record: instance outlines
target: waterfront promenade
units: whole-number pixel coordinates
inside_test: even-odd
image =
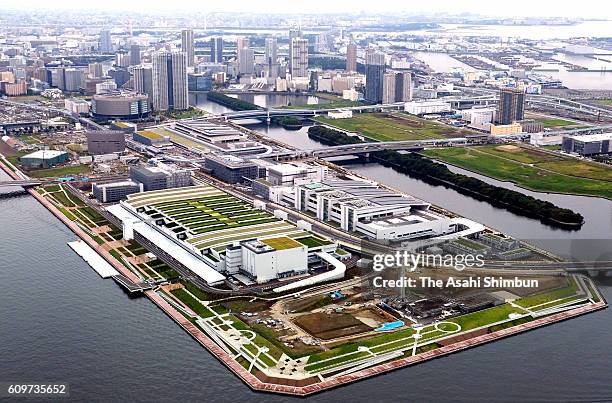
[[[486,334],[475,335],[469,339],[455,342],[417,355],[380,364],[348,374],[318,382],[314,377],[312,383],[305,385],[288,385],[286,380],[281,380],[277,383],[262,381],[243,367],[201,330],[192,323],[166,301],[156,291],[150,290],[143,292],[146,296],[176,322],[196,340],[253,390],[291,395],[304,396],[374,376],[480,345],[526,331],[558,322],[601,309],[607,306],[605,302],[600,302],[533,320],[524,324]],[[135,283],[141,280],[99,245],[86,233],[34,189],[28,189],[29,193],[116,269]],[[0,161],[0,169],[4,170],[8,175],[15,179],[21,178]]]

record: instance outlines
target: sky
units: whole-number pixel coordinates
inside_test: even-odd
[[[270,13],[345,13],[349,12],[384,13],[410,12],[419,14],[444,12],[452,14],[465,13],[504,17],[515,16],[603,18],[612,19],[612,3],[608,0],[504,0],[418,0],[279,0],[180,0],[175,2],[166,0],[100,0],[96,1],[66,0],[0,0],[0,8],[39,9],[51,6],[55,9],[91,10],[97,4],[107,10],[142,10],[170,12],[174,10],[182,12],[191,11]]]

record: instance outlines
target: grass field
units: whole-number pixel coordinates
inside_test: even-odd
[[[468,148],[450,148],[427,150],[423,154],[447,163],[504,181],[511,181],[522,187],[537,191],[596,196],[612,199],[612,169],[600,165],[524,147],[488,145]]]
[[[456,137],[468,134],[468,131],[455,128],[402,113],[363,113],[361,114],[354,114],[352,118],[348,119],[331,119],[324,117],[319,117],[315,118],[316,121],[340,128],[348,131],[361,133],[364,136],[375,140],[384,141],[415,140],[444,138],[449,137]]]
[[[557,118],[544,118],[542,119],[535,119],[543,123],[544,127],[547,128],[559,127],[574,126],[583,126],[575,122],[563,119]]]
[[[90,167],[87,165],[79,165],[77,166],[69,166],[38,170],[28,171],[27,174],[32,177],[38,178],[57,177],[62,177],[66,176],[75,175],[86,174],[90,172]]]
[[[597,100],[596,102],[601,105],[606,106],[612,106],[612,99],[600,99],[602,100]]]

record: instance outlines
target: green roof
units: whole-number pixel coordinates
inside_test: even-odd
[[[282,237],[271,238],[265,239],[261,239],[261,243],[262,242],[277,250],[282,250],[298,248],[304,246],[300,243],[288,237],[284,236]]]

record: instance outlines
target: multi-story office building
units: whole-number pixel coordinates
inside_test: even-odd
[[[117,85],[114,80],[108,79],[104,79],[104,80],[95,84],[95,93],[99,95],[103,94],[107,94],[113,92],[117,90]]]
[[[277,57],[278,59],[277,52],[277,39],[274,37],[270,37],[265,39],[265,63],[269,65],[277,63]]]
[[[503,125],[510,124],[524,119],[524,110],[525,94],[523,90],[512,88],[504,88],[500,89],[498,105],[497,122]]]
[[[146,94],[148,97],[150,105],[153,99],[153,89],[152,68],[149,66],[145,66],[142,65],[134,67],[133,72],[133,87],[134,91],[141,94]]]
[[[189,109],[188,96],[187,67],[186,56],[184,52],[173,52],[161,51],[153,55],[152,81],[153,83],[153,109],[157,111],[165,111],[174,109],[179,110]]]
[[[94,155],[107,154],[119,152],[123,152],[125,149],[125,135],[122,131],[100,130],[95,130],[93,131],[87,131],[86,134],[88,149],[88,153]]]
[[[190,67],[194,66],[195,62],[194,34],[192,29],[185,29],[181,31],[181,51],[185,53],[187,60],[187,66]]]
[[[223,63],[223,37],[213,37],[210,41],[210,63]]]
[[[238,64],[240,64],[240,50],[244,48],[248,48],[250,44],[249,38],[238,37],[236,41],[236,55]]]
[[[132,44],[130,47],[130,53],[129,51],[130,59],[130,65],[133,66],[139,65],[141,62],[141,50],[140,45],[136,44]]]
[[[289,50],[288,67],[291,72],[292,66],[292,59],[293,49],[292,51],[293,45],[293,39],[300,38],[302,37],[302,31],[298,29],[293,29],[289,31],[289,41],[288,39],[289,46]]]
[[[265,63],[268,77],[274,79],[278,77],[279,68],[277,50],[278,46],[276,37],[271,37],[265,39]]]
[[[130,80],[131,76],[131,75],[128,70],[127,67],[113,67],[115,68],[111,68],[108,72],[108,76],[112,77],[118,87],[121,87]]]
[[[132,180],[142,184],[145,191],[157,190],[170,188],[190,186],[192,185],[192,178],[190,170],[184,169],[171,165],[159,163],[157,166],[142,166],[130,167],[129,175]]]
[[[395,102],[396,92],[396,72],[388,72],[384,74],[383,83],[383,91],[382,104],[389,104]]]
[[[78,69],[70,68],[64,69],[64,87],[65,91],[70,92],[76,92],[80,90],[82,84],[83,74],[82,70]]]
[[[412,81],[410,72],[400,72],[395,75],[395,102],[408,102],[412,100]]]
[[[98,78],[103,76],[103,67],[101,63],[90,63],[88,66],[88,73],[90,77],[94,78]]]
[[[383,98],[383,84],[385,69],[385,57],[383,53],[376,51],[372,49],[368,49],[366,56],[366,84],[365,99],[371,102],[380,103]]]
[[[308,77],[308,40],[303,38],[293,38],[291,44],[291,55],[290,53],[291,64],[290,71],[292,78],[303,77]]]
[[[352,43],[351,43],[347,46],[346,61],[346,70],[349,72],[353,72],[357,71],[357,48],[356,44]]]
[[[209,74],[201,73],[196,74],[188,74],[188,87],[189,91],[210,91],[212,88],[212,78]]]
[[[259,171],[258,166],[254,162],[248,161],[236,156],[230,155],[216,155],[208,154],[205,160],[205,168],[210,171],[213,176],[227,183],[235,184],[244,182],[248,179],[257,179],[259,175]]]
[[[254,73],[254,51],[250,48],[246,47],[239,50],[239,74],[243,75],[244,74],[249,75]]]
[[[109,30],[101,30],[100,32],[99,45],[99,49],[101,53],[108,53],[113,51],[111,35]]]
[[[143,191],[143,185],[130,180],[120,182],[101,184],[92,184],[92,192],[94,196],[99,202],[106,203],[115,203],[126,199],[128,195],[141,192]]]
[[[125,68],[130,66],[131,56],[127,53],[122,53],[117,53],[115,59],[115,64],[116,66]]]

